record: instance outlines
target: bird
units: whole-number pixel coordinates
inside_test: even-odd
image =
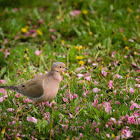
[[[57,94],[59,87],[59,85],[61,81],[61,73],[67,70],[69,70],[63,62],[54,62],[52,66],[50,71],[46,74],[41,75],[28,81],[24,83],[19,85],[1,86],[0,87],[1,88],[2,88],[14,91],[19,93],[25,96],[26,96],[34,102],[39,103],[49,101],[54,99],[54,98]]]

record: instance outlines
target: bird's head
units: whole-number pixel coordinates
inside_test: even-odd
[[[65,71],[69,69],[65,67],[67,66],[62,62],[57,62],[53,64],[51,68],[52,71],[55,71],[60,73]]]

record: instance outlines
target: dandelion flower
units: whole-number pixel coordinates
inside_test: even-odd
[[[113,138],[117,137],[113,134],[112,133],[112,138]]]
[[[83,10],[82,12],[85,16],[88,12],[87,10]]]
[[[76,56],[76,59],[80,60],[83,59],[83,56]]]
[[[37,30],[37,34],[40,36],[42,36],[43,35],[42,30],[41,32],[38,28]]]
[[[84,65],[85,62],[83,61],[79,61],[79,65],[82,65],[80,66]]]
[[[129,50],[129,47],[127,46],[124,48],[127,50]]]
[[[21,31],[22,33],[26,33],[27,32],[27,28],[22,28]]]

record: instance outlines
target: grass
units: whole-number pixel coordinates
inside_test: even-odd
[[[47,0],[39,1],[19,1],[15,4],[10,2],[1,0],[0,3],[0,63],[0,77],[7,82],[0,81],[0,85],[9,85],[20,84],[32,78],[36,75],[49,71],[53,62],[64,62],[70,70],[66,74],[62,74],[64,79],[61,83],[58,93],[53,102],[48,102],[40,104],[34,104],[25,97],[14,92],[6,91],[0,89],[0,139],[60,139],[75,140],[79,139],[83,140],[88,139],[133,139],[135,140],[139,138],[140,123],[139,116],[140,100],[139,96],[140,90],[140,36],[140,3],[138,0],[130,1],[93,0],[61,1],[51,1]],[[36,55],[35,51],[41,51],[41,55]]]

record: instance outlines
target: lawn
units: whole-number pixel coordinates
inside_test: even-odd
[[[139,140],[140,136],[140,1],[138,0],[84,0],[56,0],[48,0],[36,1],[30,0],[20,1],[0,0],[0,85],[13,85],[20,84],[39,75],[44,74],[50,71],[51,65],[55,62],[64,62],[70,70],[62,74],[62,79],[57,96],[55,97],[53,101],[36,104],[21,94],[0,88],[0,140],[12,139],[23,140],[73,140],[117,140],[128,139]]]

